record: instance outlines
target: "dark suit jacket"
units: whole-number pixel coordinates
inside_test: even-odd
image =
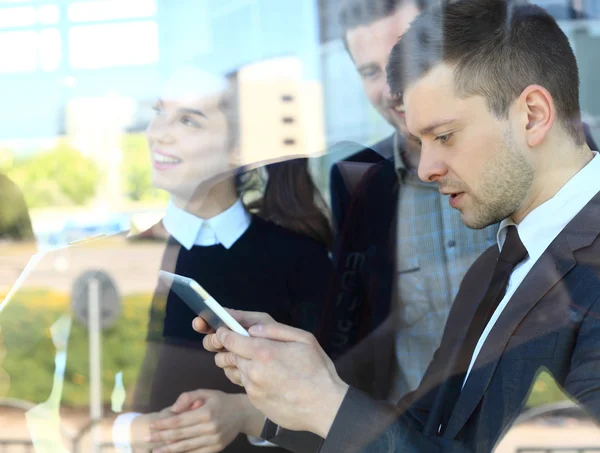
[[[597,194],[557,237],[539,259],[519,287],[492,329],[455,406],[443,435],[438,435],[447,388],[453,377],[448,374],[460,350],[469,323],[488,286],[498,255],[497,247],[490,248],[474,264],[465,277],[451,311],[441,344],[418,390],[404,399],[394,408],[375,401],[355,389],[350,388],[326,441],[321,446],[321,453],[456,452],[489,453],[522,410],[535,377],[542,370],[548,371],[564,389],[596,419],[600,419],[600,279],[600,194]],[[294,450],[296,444],[289,432],[280,429],[276,438],[282,446]]]
[[[597,351],[600,344],[600,238],[600,195],[597,195],[569,224],[547,249],[523,282],[491,332],[479,356],[442,436],[437,434],[448,384],[451,378],[448,374],[462,344],[467,326],[488,286],[498,254],[497,247],[492,247],[477,260],[466,275],[451,311],[440,346],[419,388],[393,407],[371,400],[383,398],[375,391],[390,380],[385,374],[391,360],[389,343],[393,340],[394,322],[391,316],[360,344],[336,362],[337,370],[347,382],[368,392],[371,397],[351,386],[326,442],[314,435],[293,433],[268,422],[262,435],[293,452],[363,452],[489,452],[521,412],[536,375],[545,369],[597,420],[600,416],[600,363]]]
[[[377,399],[386,399],[392,386],[394,357],[394,321],[390,316],[391,302],[393,298],[395,260],[396,254],[396,216],[398,195],[400,190],[393,160],[393,134],[369,148],[364,148],[332,167],[330,178],[330,189],[333,218],[337,231],[333,254],[337,280],[333,286],[337,290],[335,300],[339,309],[328,311],[348,326],[355,326],[354,330],[344,332],[343,327],[330,334],[329,350],[335,350],[337,343],[354,348],[342,355],[334,354],[338,373],[348,383]],[[355,163],[372,164],[356,185],[348,187],[344,166],[352,168]],[[582,124],[588,146],[594,150],[598,149],[587,124]],[[327,319],[327,327],[332,325],[333,319]]]
[[[447,372],[461,348],[468,323],[473,315],[488,286],[498,254],[497,248],[491,248],[477,261],[466,275],[450,315],[441,344],[416,395],[404,400],[396,411],[387,410],[355,391],[349,392],[322,452],[361,451],[385,425],[389,427],[365,450],[374,452],[449,451],[489,452],[522,409],[535,377],[544,368],[597,419],[600,415],[600,360],[597,352],[600,338],[600,239],[600,195],[596,195],[551,244],[523,281],[493,328],[460,395],[443,436],[437,435],[448,384],[452,378]],[[350,425],[350,414],[360,412],[362,420],[369,420],[368,426],[361,422],[358,437],[349,439],[357,426]],[[388,424],[399,412],[400,416],[392,425]],[[401,409],[403,405],[410,407],[406,412]],[[412,405],[409,399],[418,397]],[[342,439],[340,429],[345,430]]]

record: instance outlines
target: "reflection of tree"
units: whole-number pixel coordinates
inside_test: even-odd
[[[30,207],[44,207],[66,205],[82,205],[89,201],[95,194],[100,175],[97,166],[94,161],[84,156],[78,151],[62,143],[55,148],[16,162],[11,174],[16,183],[22,188],[27,202]]]
[[[25,290],[18,292],[0,316],[1,333],[6,356],[3,361],[0,353],[0,397],[6,397],[38,403],[46,400],[52,388],[56,351],[51,339],[50,327],[63,315],[72,316],[69,293],[41,290]],[[125,296],[123,300],[123,310],[115,325],[102,331],[102,392],[104,404],[110,404],[116,373],[122,372],[126,390],[134,387],[144,355],[150,302],[153,294],[141,293]],[[89,405],[89,333],[87,327],[74,318],[69,337],[63,392],[61,402],[64,406],[75,406],[84,407]],[[2,392],[2,375],[9,386]]]
[[[33,231],[29,213],[22,191],[19,188],[13,181],[4,175],[0,173],[0,240],[4,239],[25,241],[34,239]]]
[[[65,141],[59,141],[58,145],[53,149],[35,154],[15,161],[9,172],[10,178],[22,189],[27,205],[31,208],[50,207],[74,205],[84,205],[94,197],[101,181],[102,173],[94,159],[82,155],[79,151],[68,146]],[[168,194],[152,187],[152,172],[145,134],[141,133],[125,134],[121,143],[123,155],[122,167],[125,195],[130,201],[163,201],[168,198]]]
[[[124,136],[123,141],[123,165],[126,195],[131,201],[141,201],[162,200],[167,198],[167,194],[152,187],[152,173],[148,148],[145,134],[129,134]]]

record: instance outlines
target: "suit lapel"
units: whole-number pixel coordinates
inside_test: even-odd
[[[455,437],[471,415],[481,400],[489,384],[508,341],[519,323],[546,293],[570,270],[575,266],[576,262],[564,236],[560,235],[551,245],[535,264],[515,293],[490,332],[475,362],[451,416],[443,437]]]
[[[492,329],[475,362],[471,373],[460,395],[443,436],[452,439],[458,434],[480,402],[492,378],[502,354],[515,329],[527,314],[551,288],[557,284],[577,263],[572,252],[590,245],[598,235],[598,226],[600,222],[600,193],[594,197],[554,240],[535,264],[517,290]]]
[[[428,383],[430,388],[440,383],[440,389],[431,411],[435,416],[430,417],[425,428],[425,432],[431,435],[437,435],[442,418],[447,396],[451,386],[456,378],[455,374],[455,365],[458,359],[468,329],[464,326],[469,326],[475,314],[477,308],[485,295],[491,279],[499,253],[496,245],[493,249],[489,249],[472,265],[478,269],[477,275],[468,273],[462,282],[446,325],[440,348],[445,359],[446,366],[436,374],[433,382]],[[450,345],[446,351],[442,347]]]

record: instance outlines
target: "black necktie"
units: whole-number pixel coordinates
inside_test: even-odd
[[[487,324],[505,295],[509,279],[514,269],[527,255],[527,251],[520,239],[516,227],[512,225],[507,227],[507,235],[496,265],[489,287],[483,299],[478,307],[470,324],[457,361],[453,367],[453,372],[450,377],[449,388],[445,398],[440,434],[445,429],[451,414],[460,394],[465,376],[476,346]]]

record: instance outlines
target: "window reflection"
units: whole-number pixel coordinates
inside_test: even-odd
[[[134,18],[150,17],[155,15],[156,11],[156,0],[90,0],[86,1],[71,2],[68,8],[68,17],[70,21],[77,22],[92,22]]]
[[[141,21],[130,23],[104,24],[74,26],[69,31],[70,66],[74,69],[90,69],[121,66],[150,64],[158,61],[158,31],[155,21]]]
[[[8,32],[0,32],[0,72],[7,73],[34,72],[38,67],[38,56],[37,52],[38,44],[38,34],[34,31],[10,31]]]
[[[360,79],[339,35],[337,12],[340,0],[54,0],[0,0],[0,84],[3,88],[0,115],[0,173],[15,183],[28,207],[30,245],[0,237],[0,303],[9,292],[36,250],[61,250],[71,242],[101,234],[145,231],[163,217],[168,195],[152,186],[148,147],[144,131],[153,113],[151,109],[168,74],[195,58],[207,62],[213,71],[224,73],[236,69],[245,88],[240,95],[242,122],[240,149],[246,163],[277,158],[280,151],[301,155],[310,150],[312,176],[327,199],[331,164],[357,150],[333,147],[344,140],[369,145],[391,135],[392,129],[368,102]],[[28,437],[22,412],[2,409],[2,397],[16,398],[29,408],[46,398],[52,385],[55,358],[48,329],[31,335],[37,321],[49,327],[65,313],[70,313],[72,284],[79,274],[101,265],[116,266],[125,310],[115,330],[105,332],[102,400],[108,407],[117,374],[128,398],[144,351],[149,297],[155,286],[153,262],[161,259],[163,249],[144,238],[130,255],[111,248],[74,256],[61,252],[44,262],[29,289],[11,302],[10,311],[0,315],[0,420],[7,413],[17,440]],[[581,108],[591,136],[600,141],[600,51],[600,0],[535,0],[557,16],[579,59],[581,86]],[[83,325],[73,324],[76,366],[67,365],[61,404],[71,412],[61,421],[75,430],[80,420],[89,420],[88,330]],[[520,446],[543,447],[552,430],[571,436],[576,431],[585,440],[592,428],[580,431],[579,418],[552,412],[524,420],[507,435],[507,453]],[[564,397],[545,376],[533,386],[527,410],[563,402]],[[277,89],[272,75],[280,70],[291,77]],[[139,278],[127,278],[132,269],[141,269]],[[29,349],[18,345],[21,339],[32,339]],[[522,442],[535,434],[541,443]],[[0,451],[7,430],[0,428]],[[31,352],[43,344],[45,353]]]

